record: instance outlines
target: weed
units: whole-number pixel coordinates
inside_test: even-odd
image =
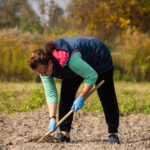
[[[45,95],[44,88],[43,90],[42,84],[34,83],[23,83],[25,84],[19,83],[1,83],[2,87],[0,91],[0,112],[12,113],[19,112],[26,112],[35,110],[46,104]],[[120,82],[116,82],[116,87],[118,102],[120,113],[120,115],[128,115],[134,113],[134,114],[141,113],[146,114],[150,114],[150,101],[149,84],[147,83],[138,83]],[[99,99],[95,91],[88,99],[85,104],[85,105],[81,110],[85,112],[89,112],[90,113],[95,114],[103,112],[103,109]],[[58,93],[60,93],[59,88],[60,90],[60,82],[57,82],[56,84],[58,91]],[[81,86],[77,94],[79,94],[81,91],[83,87]]]

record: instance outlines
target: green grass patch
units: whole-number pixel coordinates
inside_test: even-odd
[[[118,102],[119,109],[120,115],[125,116],[125,115],[141,113],[146,114],[150,114],[150,95],[149,91],[148,84],[145,85],[145,87],[143,87],[143,84],[139,83],[132,83],[124,82],[126,83],[121,82],[117,82],[117,90],[116,90]],[[82,110],[85,112],[89,112],[93,114],[97,114],[98,113],[103,112],[103,109],[99,99],[97,95],[97,98],[96,95],[92,95],[89,99],[85,105]],[[132,86],[136,85],[135,86],[135,87]],[[121,87],[118,87],[119,86]]]
[[[15,83],[3,82],[1,83],[0,96],[0,112],[10,113],[23,112],[33,111],[41,107],[41,106],[46,104],[45,95],[45,93],[43,87],[41,83]],[[149,89],[150,85],[149,83],[141,83],[121,82],[115,82],[116,91],[118,102],[120,113],[120,115],[125,115],[141,113],[146,114],[150,114],[150,93]],[[83,112],[89,112],[87,113],[97,114],[103,112],[103,109],[97,94],[96,92],[90,96],[85,105],[82,109]],[[56,84],[58,91],[58,95],[60,92],[60,83],[56,83]],[[78,95],[82,89],[83,86],[81,86],[78,91],[77,94]]]
[[[27,90],[12,90],[8,89],[6,90],[0,91],[0,112],[10,113],[21,112],[26,112],[35,110],[39,108],[44,104],[46,104],[45,98],[45,94],[43,89],[42,87],[38,87],[40,88],[30,89],[30,92],[27,88]]]
[[[40,89],[32,89],[30,94],[23,100],[19,108],[19,111],[24,112],[26,112],[34,110],[39,108],[44,104],[46,104],[45,99],[45,97],[43,89],[39,88]]]

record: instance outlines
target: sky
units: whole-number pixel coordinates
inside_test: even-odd
[[[65,9],[66,5],[68,4],[70,0],[55,0],[58,5]]]
[[[35,1],[37,0],[29,0],[31,1],[28,0],[28,1],[31,5],[31,6],[40,17],[41,18],[41,22],[45,23],[49,18],[47,15],[41,15],[38,10],[39,9],[38,2]],[[70,0],[55,0],[56,4],[57,4],[62,8],[65,10],[67,5],[68,4]],[[48,13],[48,6],[47,8],[48,4],[49,6],[50,0],[45,0],[46,4],[47,4],[46,8],[45,8]]]

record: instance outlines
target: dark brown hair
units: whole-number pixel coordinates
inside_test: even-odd
[[[37,49],[32,52],[32,55],[29,60],[29,65],[32,69],[36,69],[39,63],[44,65],[48,64],[48,63],[50,59],[50,55],[55,48],[56,50],[56,44],[52,41],[48,41],[47,43],[46,41],[45,48],[43,49]]]

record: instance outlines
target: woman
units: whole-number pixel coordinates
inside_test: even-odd
[[[61,90],[59,108],[59,120],[63,117],[72,109],[76,111],[84,106],[85,98],[95,83],[97,85],[101,80],[105,80],[105,82],[97,91],[103,107],[109,134],[108,139],[109,143],[120,143],[119,139],[117,135],[118,131],[119,119],[119,113],[117,101],[115,91],[113,79],[113,65],[111,56],[109,50],[105,44],[98,40],[94,38],[86,37],[67,37],[69,38],[58,39],[48,42],[40,49],[34,50],[30,59],[29,64],[32,69],[34,73],[39,74],[43,83],[46,95],[47,102],[49,111],[50,119],[49,129],[53,132],[55,131],[56,119],[56,113],[58,98],[56,87],[53,78],[54,77],[62,79],[61,86]],[[58,139],[62,141],[70,142],[70,137],[69,133],[71,129],[72,119],[73,121],[73,115],[72,115],[60,125],[60,132],[57,136]],[[84,79],[84,86],[82,91],[77,98],[75,98],[78,88]]]

